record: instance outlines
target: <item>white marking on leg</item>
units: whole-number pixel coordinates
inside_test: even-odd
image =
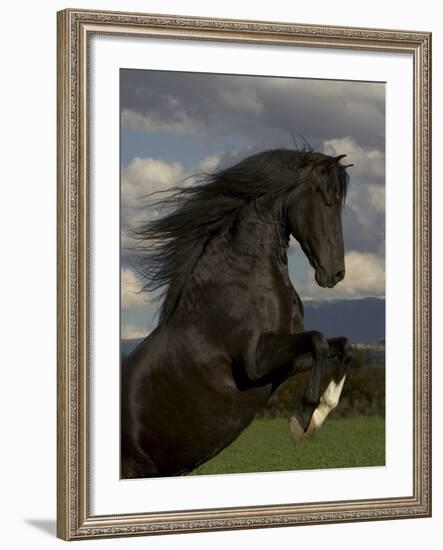
[[[336,408],[341,394],[346,377],[345,374],[338,384],[333,380],[331,380],[320,399],[320,403],[312,415],[310,423],[306,432],[307,435],[320,428],[332,410]]]
[[[319,404],[313,413],[308,427],[305,432],[296,414],[292,416],[289,421],[290,432],[295,443],[319,429],[326,419],[332,410],[336,408],[341,394],[346,377],[345,374],[338,384],[333,380],[331,380],[321,397]]]

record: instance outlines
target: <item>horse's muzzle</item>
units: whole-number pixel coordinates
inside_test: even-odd
[[[338,271],[330,277],[328,279],[323,269],[320,268],[315,271],[315,279],[318,285],[323,288],[333,288],[339,282],[344,279],[345,275],[345,271],[343,270]]]
[[[345,276],[345,272],[344,270],[340,270],[335,273],[329,280],[327,284],[327,288],[332,288],[338,283],[343,280]]]

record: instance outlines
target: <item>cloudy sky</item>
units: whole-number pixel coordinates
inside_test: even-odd
[[[332,155],[347,154],[346,163],[354,163],[354,167],[348,169],[351,181],[343,217],[343,226],[346,255],[346,278],[333,289],[322,289],[315,283],[313,271],[297,243],[291,240],[289,263],[291,279],[303,300],[318,299],[357,298],[367,296],[384,296],[385,286],[384,266],[385,214],[385,89],[383,83],[339,81],[135,70],[120,70],[121,106],[121,200],[122,248],[121,252],[122,310],[122,338],[136,338],[144,336],[155,327],[158,304],[153,296],[140,292],[141,286],[136,274],[127,230],[157,214],[142,197],[154,191],[167,189],[195,173],[228,166],[253,153],[271,148],[294,146],[293,135],[301,147],[305,138],[316,150]]]

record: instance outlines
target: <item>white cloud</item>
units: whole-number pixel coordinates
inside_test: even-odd
[[[145,306],[148,302],[147,293],[143,292],[143,288],[139,279],[131,269],[123,268],[121,271],[121,306],[122,310],[130,310],[139,308]]]
[[[181,164],[177,162],[172,163],[158,159],[135,157],[130,163],[122,172],[122,204],[123,208],[130,206],[136,206],[143,196],[151,193],[166,190],[179,183],[184,178],[186,174]]]
[[[385,190],[384,186],[371,183],[358,182],[358,184],[349,186],[346,202],[346,208],[350,209],[354,212],[360,223],[365,229],[369,230],[374,229],[374,223],[379,227],[381,223],[384,228],[385,199]]]
[[[346,275],[344,280],[336,286],[337,291],[344,292],[350,296],[359,295],[369,295],[377,296],[384,295],[385,291],[385,268],[383,259],[373,254],[368,254],[355,251],[350,251],[345,256],[345,263]]]
[[[149,195],[155,193],[151,200],[155,201],[167,197],[167,191],[179,185],[191,185],[193,181],[192,173],[210,172],[218,166],[220,159],[219,155],[211,155],[202,159],[196,168],[190,172],[186,171],[180,162],[169,162],[148,157],[135,157],[126,168],[122,170],[121,186],[122,228],[122,248],[128,248],[136,243],[126,234],[127,229],[132,229],[151,218],[159,215],[158,211],[150,208]],[[158,195],[159,192],[165,192],[164,196]]]
[[[168,196],[168,191],[180,185],[185,186],[192,185],[194,181],[193,174],[213,171],[220,163],[220,155],[211,155],[202,159],[198,165],[191,171],[186,171],[180,162],[170,162],[148,157],[136,157],[122,170],[121,187],[121,245],[123,254],[132,254],[139,243],[130,236],[130,231],[134,229],[141,224],[160,215],[160,211],[152,207],[152,203]],[[148,196],[154,193],[152,197]],[[159,192],[165,193],[160,195]]]
[[[186,73],[178,73],[162,71],[129,71],[124,72],[121,97],[123,112],[122,123],[131,128],[141,128],[147,131],[163,130],[179,134],[188,133],[203,139],[219,135],[241,134],[254,142],[258,140],[270,147],[290,145],[290,129],[300,138],[304,136],[315,145],[323,140],[338,137],[352,136],[361,145],[381,148],[384,134],[385,113],[384,104],[385,86],[381,83],[327,81],[308,79]]]
[[[241,111],[245,113],[251,113],[258,114],[263,111],[264,107],[263,102],[258,95],[257,90],[247,85],[243,86],[239,85],[235,88],[221,89],[218,93],[219,98],[221,99],[221,103],[235,111]]]
[[[345,264],[346,274],[344,280],[337,284],[333,290],[320,287],[316,282],[314,270],[310,269],[307,283],[303,285],[296,282],[294,284],[302,299],[329,299],[333,297],[346,298],[353,298],[367,296],[384,296],[385,292],[385,268],[383,259],[375,254],[364,253],[355,251],[351,251],[345,254]]]
[[[384,214],[385,210],[385,187],[380,185],[368,184],[368,191],[369,197],[371,204],[377,212]]]
[[[206,157],[199,163],[198,167],[198,171],[206,172],[210,172],[216,169],[220,161],[220,156],[218,155],[211,155],[207,157]]]
[[[156,130],[168,131],[175,134],[182,135],[186,133],[197,134],[202,130],[201,124],[196,119],[192,118],[185,112],[181,110],[174,110],[174,116],[173,120],[165,120],[157,115],[148,112],[144,113],[139,112],[129,109],[124,109],[121,113],[121,124],[123,128],[134,129],[149,131],[158,131]],[[171,108],[175,106],[171,103]]]
[[[217,155],[211,155],[203,158],[195,169],[189,172],[185,170],[181,163],[177,162],[169,162],[148,157],[135,157],[130,163],[122,172],[122,191],[121,193],[123,210],[146,207],[146,202],[142,198],[153,193],[165,192],[178,185],[189,185],[192,181],[192,173],[209,172],[215,169],[218,165],[221,157]],[[154,200],[159,197],[153,197]]]
[[[149,202],[146,196],[155,193],[168,190],[182,182],[187,174],[179,162],[172,163],[157,159],[135,157],[122,172],[121,187],[122,239],[122,250],[133,247],[136,243],[127,234],[128,230],[133,229],[141,223],[158,214],[155,210],[149,208]]]
[[[325,141],[323,145],[323,149],[324,153],[331,156],[335,156],[341,154],[347,154],[346,158],[341,161],[344,164],[355,164],[349,171],[350,176],[367,176],[378,179],[383,179],[385,174],[385,157],[383,151],[376,149],[366,149],[360,146],[355,140],[350,137],[339,139],[333,139]]]
[[[121,331],[121,338],[126,340],[127,339],[134,339],[143,338],[147,336],[151,332],[147,327],[142,327],[135,325],[127,324],[122,326]]]

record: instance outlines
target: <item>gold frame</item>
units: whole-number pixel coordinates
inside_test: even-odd
[[[257,21],[233,20],[68,9],[58,13],[58,364],[58,475],[57,535],[66,540],[101,537],[255,528],[262,527],[420,517],[431,516],[431,359],[430,350],[431,328],[431,99],[431,33],[406,31],[319,26]],[[414,61],[414,320],[414,433],[413,496],[402,498],[263,506],[101,516],[91,516],[88,498],[88,231],[88,113],[87,80],[89,38],[95,33],[203,40],[230,41],[265,44],[373,50],[411,53]]]

